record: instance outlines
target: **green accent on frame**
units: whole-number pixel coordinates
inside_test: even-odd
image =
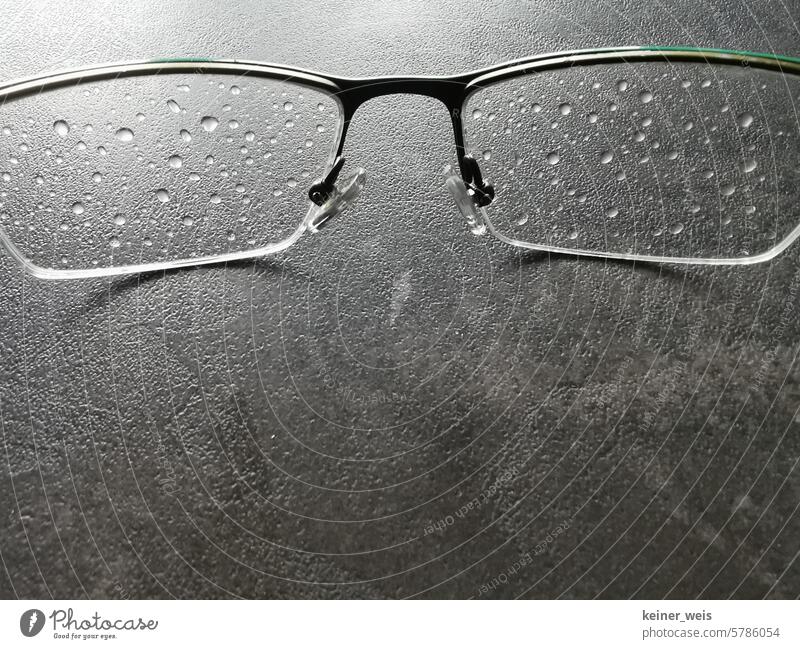
[[[772,54],[760,52],[742,51],[714,48],[703,48],[683,46],[656,46],[648,45],[639,47],[640,50],[655,51],[685,51],[701,53],[722,54],[760,58],[788,62],[786,63],[800,64],[800,58],[783,55]]]

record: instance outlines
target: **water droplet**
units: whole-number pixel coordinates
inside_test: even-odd
[[[183,225],[188,226],[189,226],[193,225],[194,221],[194,219],[190,216],[184,216],[183,218],[182,216],[182,221]]]
[[[58,136],[62,137],[66,137],[71,129],[65,120],[59,120],[53,123],[53,127],[54,131]]]
[[[168,100],[167,101],[167,105],[174,114],[179,114],[181,109],[179,105],[174,100],[170,99]]]
[[[646,104],[651,102],[653,98],[653,94],[649,91],[643,91],[639,94],[639,98],[641,102]]]
[[[116,131],[115,135],[116,139],[122,142],[129,142],[133,140],[134,134],[130,129],[126,128],[121,128]]]
[[[290,101],[288,101],[284,103],[283,107],[285,111],[289,111],[293,110],[294,107],[292,102]]]
[[[168,160],[169,166],[174,169],[178,169],[182,166],[183,162],[182,158],[178,155],[171,155]]]
[[[568,233],[568,237],[570,240],[574,240],[578,238],[578,234],[577,230],[573,229]]]
[[[190,89],[188,85],[182,84],[177,86],[177,89],[182,92],[189,92]]]
[[[724,196],[731,196],[736,190],[735,184],[730,183],[720,186],[720,193]]]
[[[204,116],[201,120],[201,124],[206,132],[213,132],[217,127],[219,123],[215,117],[211,116]]]
[[[669,232],[674,235],[680,234],[684,229],[684,225],[679,222],[674,224],[669,227]]]
[[[555,151],[551,152],[547,155],[547,162],[551,165],[556,165],[560,161],[560,157],[558,152]]]
[[[169,202],[170,198],[169,193],[164,189],[160,189],[156,191],[156,195],[159,201],[163,203]]]
[[[672,160],[673,160],[677,159],[678,155],[678,151],[677,150],[673,150],[667,153],[667,159]]]
[[[235,241],[236,237],[234,232],[230,232],[230,230],[227,234],[227,237],[226,237],[229,242],[231,242]]]
[[[572,108],[570,104],[566,103],[562,103],[559,107],[559,112],[563,115],[567,115],[571,113],[572,112]]]
[[[297,181],[295,178],[291,177],[289,178],[288,178],[286,182],[289,187],[294,187],[297,185]]]
[[[616,85],[617,89],[619,92],[623,92],[627,90],[629,85],[627,81],[625,80],[619,80]]]
[[[80,202],[76,202],[72,204],[72,210],[74,214],[78,215],[83,214],[85,210],[84,205]]]
[[[126,221],[126,220],[124,216],[120,215],[116,215],[114,218],[114,223],[119,226],[125,225]]]
[[[757,168],[757,162],[752,158],[745,158],[742,165],[742,168],[745,173],[749,173],[753,171]]]
[[[119,248],[121,244],[120,240],[116,237],[111,237],[109,240],[109,244],[111,248]]]
[[[603,164],[607,164],[612,161],[613,157],[613,153],[610,151],[606,151],[601,154],[600,158],[600,162]]]
[[[192,141],[192,137],[189,131],[182,129],[180,132],[180,136],[184,143],[189,143]]]
[[[610,208],[606,210],[606,217],[609,218],[613,218],[617,216],[619,212],[617,208]]]
[[[291,128],[295,125],[294,124],[293,120],[289,119],[285,122],[286,129],[287,128]]]
[[[195,172],[191,172],[189,175],[189,179],[193,181],[198,181],[200,180],[200,176],[199,174]]]
[[[588,114],[588,119],[589,123],[595,123],[598,121],[598,117],[599,117],[597,113],[592,112]]]
[[[219,204],[221,201],[221,197],[217,194],[212,194],[210,197],[210,202],[214,204]]]
[[[144,246],[148,247],[152,246],[152,241],[149,237],[145,237],[142,242]]]
[[[235,95],[239,95],[241,93],[241,89],[237,86],[236,85],[232,85],[230,89],[231,94]]]
[[[92,176],[93,181],[96,183],[100,183],[102,180],[102,174],[99,172],[95,172]]]
[[[742,128],[746,128],[750,127],[753,121],[753,116],[749,113],[746,112],[741,114],[737,117],[737,121],[738,125]]]
[[[215,161],[213,156],[209,155],[205,158],[205,161],[206,165],[213,165]]]
[[[484,160],[490,160],[491,158],[491,154],[492,154],[491,150],[485,150],[482,152],[482,156]]]
[[[526,214],[517,219],[516,222],[517,225],[524,225],[528,222],[529,218],[530,217]]]
[[[255,135],[252,131],[248,131],[245,133],[245,137],[246,141],[250,142],[254,141],[255,137]]]
[[[228,123],[229,128],[232,129],[237,129],[239,126],[239,122],[236,120],[230,120]]]

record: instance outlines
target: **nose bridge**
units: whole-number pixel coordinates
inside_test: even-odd
[[[343,117],[344,121],[342,135],[338,148],[337,156],[342,154],[349,124],[353,116],[360,106],[371,99],[396,94],[406,94],[430,97],[443,103],[451,117],[459,163],[463,157],[464,153],[460,111],[465,85],[461,79],[450,77],[396,76],[398,77],[381,77],[370,79],[337,79],[336,83],[342,89],[338,96],[342,104],[344,113]]]

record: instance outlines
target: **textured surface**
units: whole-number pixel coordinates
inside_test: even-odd
[[[334,227],[301,242],[278,259],[120,280],[52,284],[26,278],[5,256],[0,257],[0,418],[4,460],[0,469],[0,595],[27,597],[386,597],[797,596],[800,480],[797,356],[800,245],[769,265],[735,270],[644,267],[523,254],[468,233],[444,191],[441,169],[453,156],[448,114],[431,99],[389,96],[366,104],[353,120],[346,154],[371,174],[367,193]],[[262,59],[351,75],[455,72],[542,51],[651,42],[739,48],[800,55],[797,2],[588,3],[560,1],[521,3],[427,2],[249,5],[135,3],[124,9],[88,2],[4,8],[2,75],[8,79],[55,68],[116,60],[182,55]]]

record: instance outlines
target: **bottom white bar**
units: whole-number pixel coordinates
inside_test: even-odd
[[[250,646],[340,648],[479,647],[505,646],[528,647],[567,642],[569,646],[632,647],[663,646],[800,647],[800,603],[777,601],[619,601],[531,601],[491,602],[353,601],[127,601],[0,601],[0,647],[93,646],[98,643],[115,647],[246,647]]]

